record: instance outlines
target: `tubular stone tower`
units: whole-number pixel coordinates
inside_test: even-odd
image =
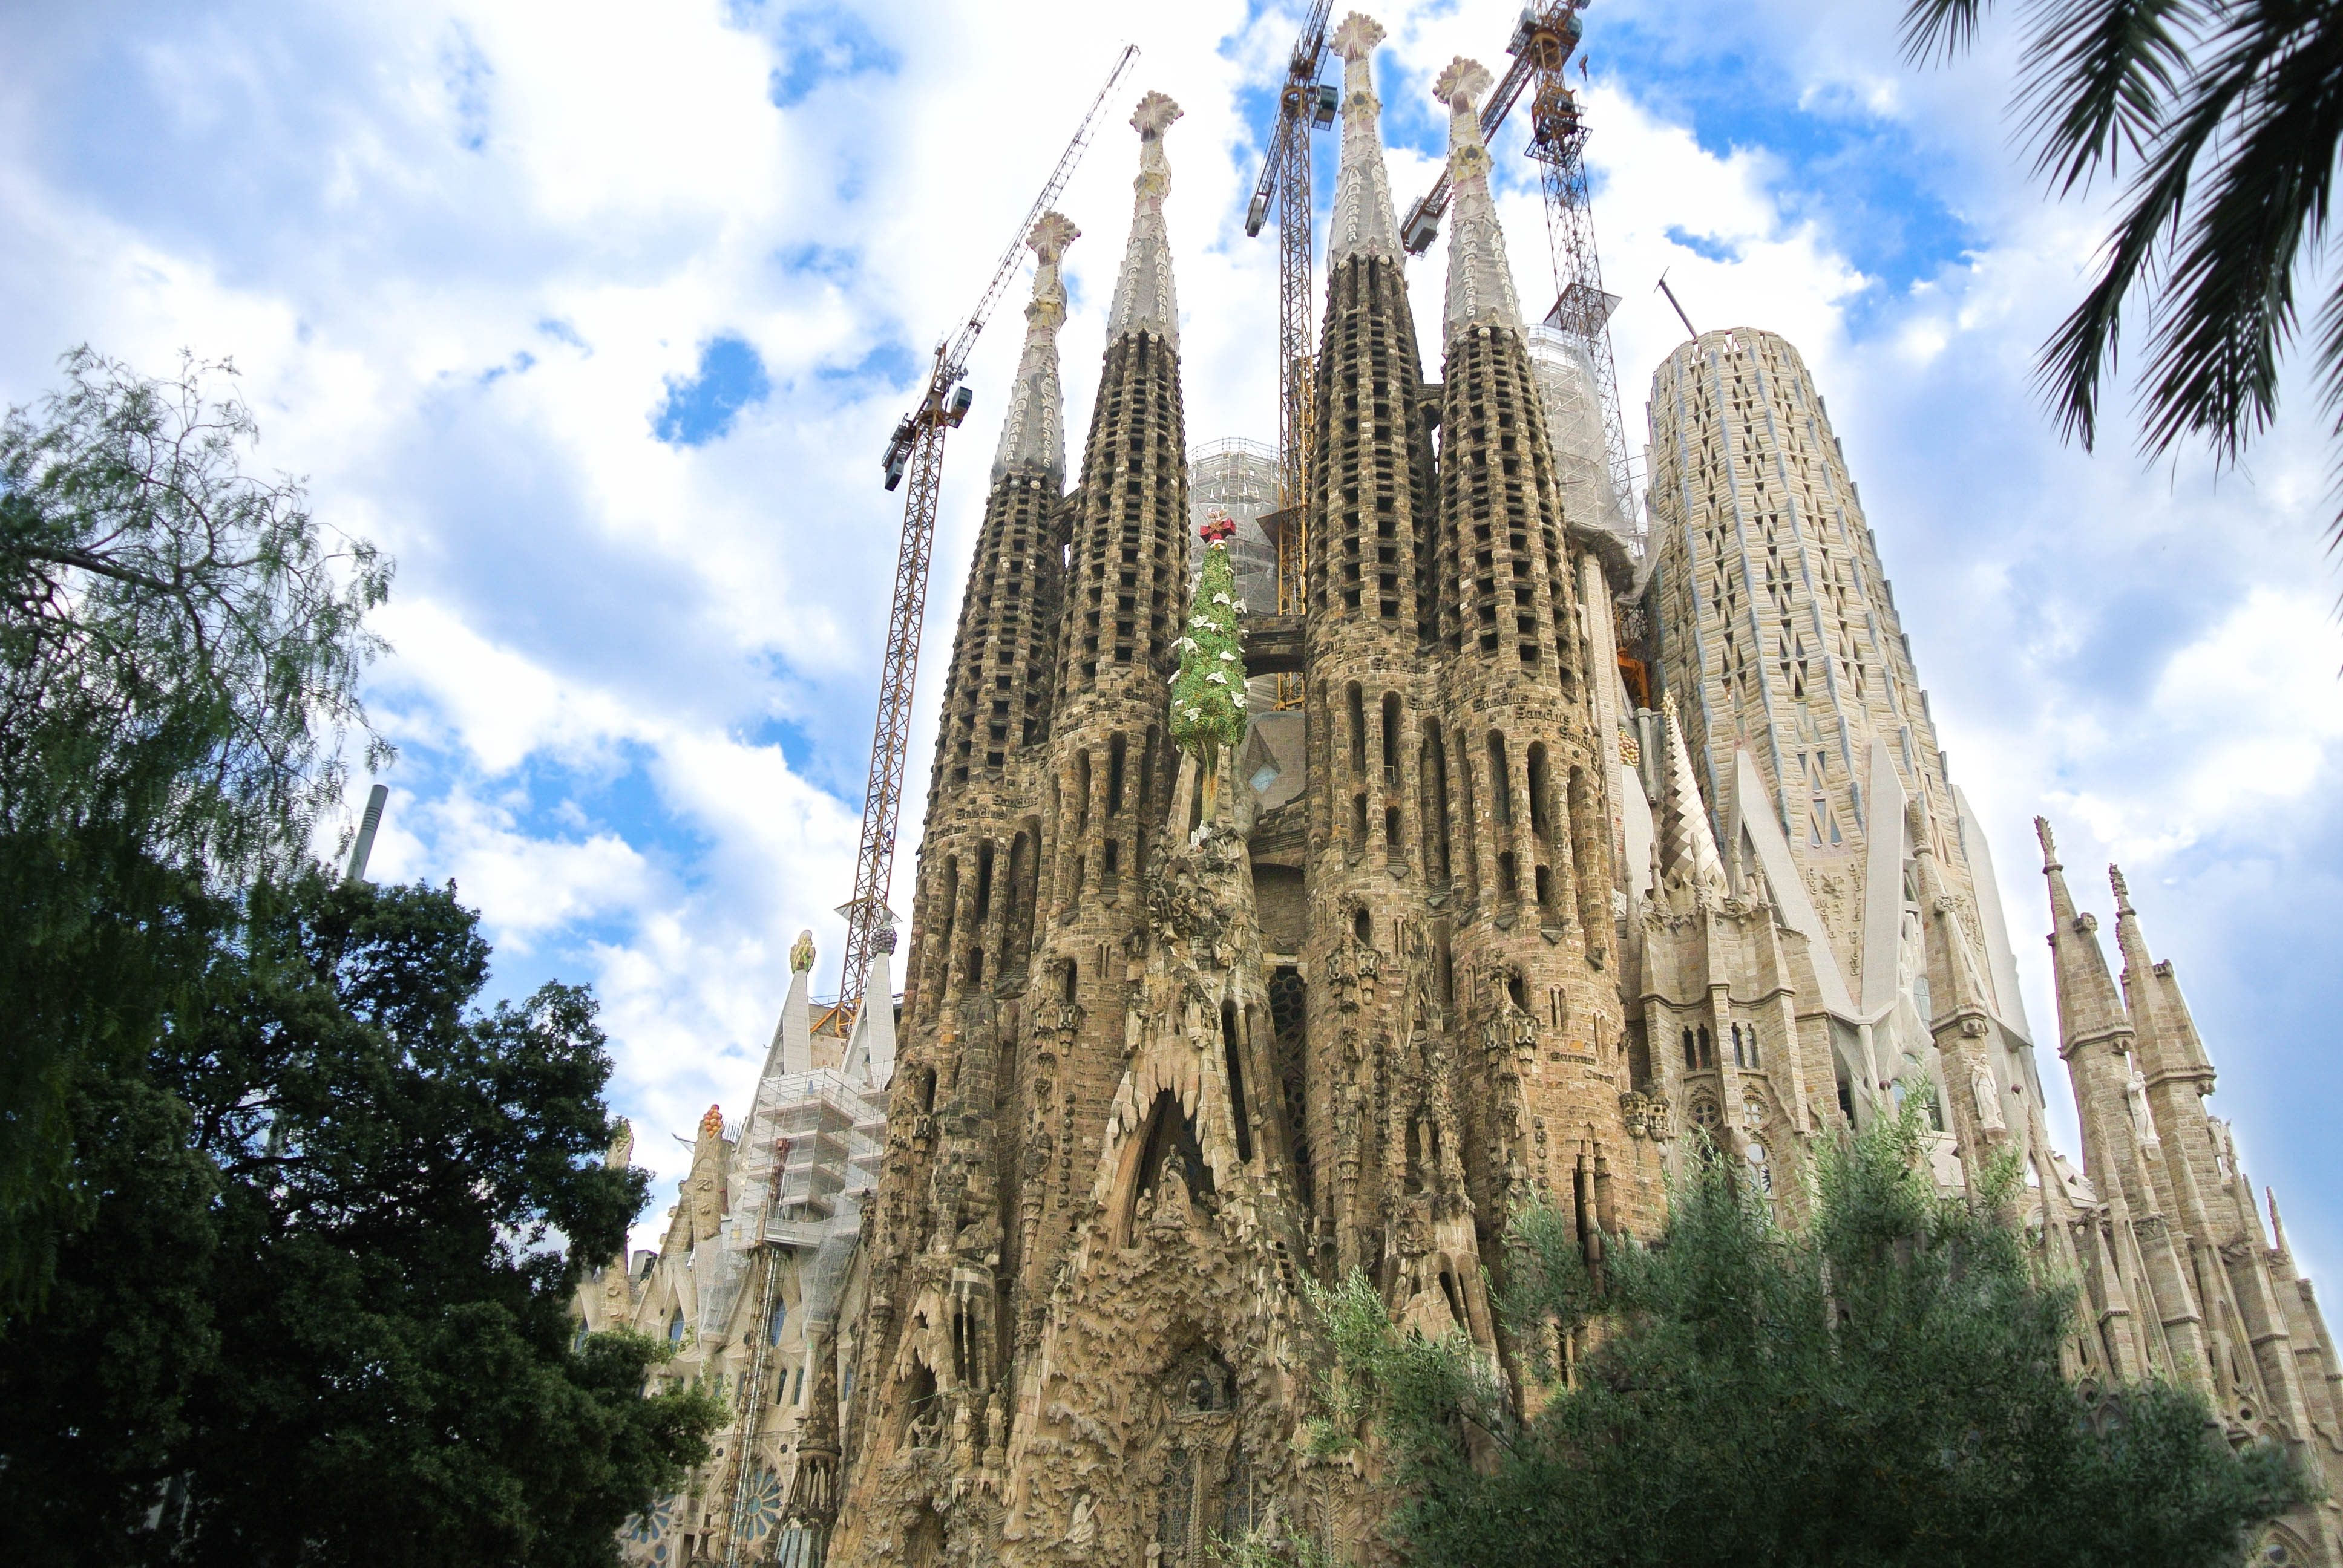
[[[1668,1180],[1724,1158],[1795,1227],[1817,1152],[1916,1099],[1946,1192],[2014,1158],[2045,1261],[2084,1282],[2066,1362],[2077,1379],[2165,1376],[2205,1390],[2229,1436],[2298,1444],[2343,1493],[2343,1365],[2279,1232],[2268,1241],[2226,1127],[2201,1108],[2213,1070],[2167,964],[2153,961],[2119,880],[2120,987],[2047,851],[2062,1046],[2082,1114],[2082,1166],[2056,1153],[1985,838],[1948,772],[1874,539],[1812,377],[1783,338],[1744,327],[1683,344],[1654,377],[1648,539],[1546,388],[1575,385],[1523,323],[1478,119],[1490,74],[1461,58],[1438,75],[1453,196],[1437,382],[1426,380],[1384,160],[1372,61],[1383,29],[1353,13],[1331,35],[1346,80],[1305,504],[1308,574],[1289,604],[1197,594],[1192,504],[1177,301],[1165,216],[1175,104],[1151,93],[1136,108],[1140,173],[1080,468],[1069,491],[1056,347],[1072,223],[1044,216],[1026,339],[960,613],[916,879],[898,1036],[878,991],[843,1066],[887,1087],[886,1155],[832,1330],[809,1322],[783,1559],[793,1568],[1027,1564],[1207,1568],[1216,1537],[1310,1538],[1347,1563],[1369,1560],[1383,1501],[1369,1475],[1302,1457],[1325,1357],[1303,1288],[1363,1271],[1398,1324],[1466,1338],[1528,1402],[1543,1396],[1489,1298],[1510,1218],[1542,1203],[1569,1218],[1589,1264],[1664,1231]],[[1193,705],[1174,744],[1172,681],[1236,612],[1242,662],[1202,666],[1246,718],[1241,744],[1201,757]],[[2333,1504],[2284,1523],[2297,1560],[2343,1566]],[[1203,454],[1232,488],[1242,447]],[[699,1553],[726,1544],[703,1507]]]

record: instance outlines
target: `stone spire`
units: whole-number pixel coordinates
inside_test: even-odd
[[[1523,319],[1488,179],[1492,163],[1479,124],[1479,101],[1493,81],[1487,70],[1478,63],[1458,55],[1435,81],[1434,95],[1451,109],[1448,169],[1453,192],[1445,319],[1448,333],[1486,323],[1521,332]]]
[[[2215,1074],[2169,963],[2153,960],[2137,915],[2129,900],[2127,885],[2118,867],[2109,865],[2110,880],[2117,902],[2118,943],[2125,960],[2123,983],[2135,1027],[2141,1039],[2144,1070],[2154,1078],[2168,1074],[2201,1081],[2197,1093],[2211,1093]]]
[[[765,1078],[809,1072],[812,1068],[809,982],[815,954],[810,930],[801,931],[789,951],[792,979],[769,1051]]]
[[[896,1026],[891,967],[893,931],[882,931],[871,971],[844,1051],[843,1069],[850,1074],[861,1070],[873,1086],[885,1088],[894,1074],[896,1050]]]
[[[1140,103],[1131,122],[1141,137],[1141,171],[1134,184],[1135,202],[1132,226],[1108,323],[1108,341],[1137,332],[1153,333],[1177,345],[1178,312],[1163,204],[1171,186],[1171,169],[1161,143],[1164,131],[1182,115],[1179,106],[1166,95],[1151,91]]]
[[[1661,832],[1661,871],[1671,883],[1677,879],[1694,890],[1722,896],[1727,882],[1704,805],[1699,794],[1687,744],[1683,734],[1673,693],[1664,695],[1664,720],[1667,735]]]
[[[1330,270],[1354,255],[1367,253],[1395,259],[1399,256],[1395,212],[1380,133],[1381,103],[1373,87],[1373,53],[1386,35],[1380,23],[1354,11],[1346,16],[1332,36],[1332,48],[1346,62],[1342,145],[1330,228]]]
[[[1062,487],[1064,473],[1064,415],[1057,349],[1057,334],[1067,315],[1067,298],[1059,259],[1081,232],[1062,215],[1053,210],[1044,213],[1026,240],[1038,257],[1031,300],[1025,312],[1029,327],[991,477],[996,482],[1016,467],[1040,472],[1053,493]]]
[[[2057,859],[2051,828],[2045,818],[2035,819],[2045,858],[2044,870],[2048,884],[2053,920],[2051,941],[2063,1055],[2071,1060],[2080,1047],[2118,1034],[2125,1037],[2118,1049],[2128,1049],[2131,1024],[2098,944],[2096,916],[2077,912]]]

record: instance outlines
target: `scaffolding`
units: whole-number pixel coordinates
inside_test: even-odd
[[[1566,521],[1574,525],[1601,528],[1620,537],[1639,555],[1641,540],[1630,498],[1621,493],[1609,454],[1607,423],[1594,366],[1584,337],[1542,324],[1527,330],[1527,351],[1542,397]]]
[[[1228,517],[1236,526],[1229,543],[1239,596],[1250,614],[1295,614],[1300,608],[1299,584],[1289,580],[1286,542],[1279,527],[1283,467],[1276,450],[1263,442],[1229,437],[1192,448],[1189,467],[1191,526],[1199,528],[1213,513]],[[1280,709],[1301,706],[1300,678],[1282,676],[1257,677],[1248,682],[1249,700],[1262,707]],[[1193,551],[1191,587],[1202,568],[1202,553]]]

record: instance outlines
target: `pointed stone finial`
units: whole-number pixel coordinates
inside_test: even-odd
[[[1433,93],[1451,111],[1448,172],[1453,192],[1444,324],[1452,341],[1463,328],[1491,325],[1518,333],[1522,326],[1520,307],[1489,182],[1491,159],[1482,136],[1477,105],[1493,80],[1485,66],[1460,55],[1437,78]]]
[[[2107,869],[2118,914],[2125,915],[2136,913],[2129,901],[2127,881],[2118,866],[2111,863]]]
[[[1384,28],[1375,19],[1354,10],[1347,15],[1330,38],[1330,45],[1334,53],[1345,61],[1346,67],[1364,65],[1387,35]],[[1346,95],[1349,90],[1346,71]]]
[[[2283,1257],[2290,1258],[2290,1251],[2273,1189],[2266,1186],[2265,1196],[2270,1216],[2273,1234],[2274,1250]]]
[[[813,1066],[810,1034],[809,976],[817,955],[810,930],[801,931],[789,951],[791,980],[767,1060],[766,1077],[809,1072]]]
[[[615,1131],[606,1153],[606,1167],[614,1170],[623,1170],[629,1164],[634,1145],[634,1135],[629,1120],[621,1117],[616,1123]]]
[[[1108,322],[1107,341],[1135,333],[1153,333],[1177,346],[1177,305],[1162,205],[1171,186],[1171,170],[1162,146],[1163,132],[1182,115],[1179,106],[1166,95],[1151,91],[1141,99],[1131,121],[1141,138],[1141,171],[1134,184],[1135,202],[1133,221]]]
[[[1052,209],[1045,211],[1027,237],[1026,244],[1034,250],[1042,266],[1054,266],[1069,246],[1080,237],[1081,230],[1062,214]],[[1042,293],[1037,281],[1036,298]]]
[[[2051,826],[2046,817],[2038,816],[2035,819],[2035,824],[2044,856],[2044,869],[2064,869],[2057,861],[2054,838]]]
[[[1664,706],[1666,749],[1663,795],[1662,861],[1665,885],[1684,885],[1701,904],[1723,898],[1728,890],[1728,882],[1697,785],[1688,748],[1670,693]]]
[[[1160,138],[1161,132],[1181,117],[1183,112],[1174,100],[1160,91],[1151,91],[1143,96],[1136,106],[1131,123],[1140,133],[1143,141]]]
[[[721,1138],[724,1129],[724,1119],[719,1104],[712,1104],[700,1121],[699,1131],[701,1139]]]
[[[1434,82],[1433,92],[1436,99],[1450,107],[1453,116],[1461,116],[1477,110],[1479,97],[1494,80],[1488,70],[1477,61],[1458,55]],[[1476,116],[1472,139],[1477,145],[1481,141]]]
[[[1373,85],[1372,58],[1385,33],[1379,22],[1354,11],[1346,16],[1332,36],[1332,48],[1346,62],[1342,146],[1330,230],[1330,270],[1354,255],[1370,254],[1395,259],[1399,254],[1396,216],[1380,134],[1381,104]]]
[[[1026,240],[1038,257],[1032,298],[1026,310],[1028,330],[991,477],[995,483],[1014,468],[1038,471],[1053,487],[1062,486],[1064,471],[1064,416],[1057,350],[1057,333],[1066,317],[1067,299],[1059,260],[1080,232],[1066,216],[1053,210],[1043,213]]]

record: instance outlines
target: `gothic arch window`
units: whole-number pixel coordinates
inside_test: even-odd
[[[1713,1068],[1715,1064],[1715,1051],[1709,1029],[1704,1025],[1698,1027],[1696,1030],[1700,1066]]]
[[[767,1327],[768,1344],[774,1347],[779,1344],[788,1316],[787,1303],[776,1302],[769,1313]]]
[[[668,1330],[668,1338],[670,1343],[680,1344],[685,1337],[685,1320],[679,1305],[672,1310]]]
[[[1695,1140],[1695,1147],[1705,1158],[1714,1156],[1721,1146],[1723,1135],[1723,1118],[1719,1105],[1714,1098],[1703,1093],[1693,1098],[1689,1109],[1689,1120],[1702,1136]]]
[[[1682,1030],[1682,1045],[1684,1065],[1687,1070],[1696,1069],[1699,1064],[1694,1034],[1692,1029],[1686,1028]]]

